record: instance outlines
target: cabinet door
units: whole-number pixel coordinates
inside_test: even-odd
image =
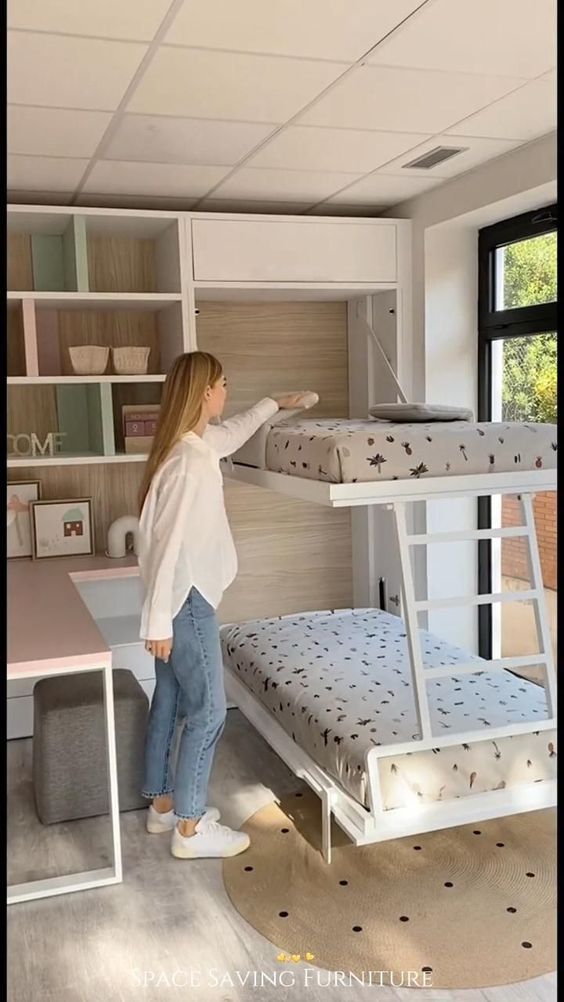
[[[252,282],[395,282],[397,277],[396,258],[396,228],[394,223],[381,221],[366,223],[299,221],[192,219],[192,237],[194,261],[194,280],[199,281]]]

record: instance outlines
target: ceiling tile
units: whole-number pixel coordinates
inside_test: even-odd
[[[329,170],[361,174],[369,172],[418,144],[428,137],[420,134],[391,133],[296,126],[287,128],[268,142],[247,164],[253,167],[284,168],[324,171]]]
[[[417,7],[421,0],[340,0],[287,0],[277,3],[268,3],[262,0],[206,0],[205,4],[185,2],[166,36],[165,42],[211,48],[281,54],[354,62],[365,53]]]
[[[214,194],[219,198],[241,198],[260,199],[268,201],[299,201],[312,203],[326,197],[354,180],[355,175],[342,173],[286,170],[272,170],[249,168],[240,168],[233,176],[222,183]]]
[[[437,0],[425,5],[395,33],[379,45],[368,61],[378,64],[532,78],[554,65],[556,60],[556,0],[522,0]]]
[[[226,174],[228,168],[215,166],[194,166],[146,163],[139,163],[101,160],[95,164],[83,188],[84,192],[132,195],[178,196],[189,198],[202,196]]]
[[[17,105],[9,105],[7,109],[7,147],[10,154],[42,154],[47,156],[90,157],[94,152],[112,118],[111,113],[104,112],[61,109],[41,108]]]
[[[234,165],[270,134],[277,126],[254,123],[214,121],[195,119],[169,118],[161,116],[124,115],[104,152],[105,159],[131,160],[164,163]]]
[[[76,189],[89,162],[87,159],[80,159],[10,155],[7,159],[7,188],[32,191],[54,191],[68,192]]]
[[[100,193],[102,194],[84,192],[77,196],[75,204],[80,206],[118,208],[149,209],[160,211],[183,211],[193,208],[198,198],[166,197],[131,195]]]
[[[291,215],[300,214],[310,207],[311,202],[282,202],[258,201],[246,199],[230,200],[210,198],[202,201],[198,204],[197,211],[207,212],[242,213],[283,214]]]
[[[9,28],[14,28],[88,36],[97,36],[119,39],[152,40],[170,5],[170,0],[94,0],[8,0],[7,24]]]
[[[389,162],[382,169],[382,173],[389,175],[395,174],[401,176],[450,178],[467,171],[478,165],[503,154],[519,145],[519,140],[504,140],[467,137],[450,137],[443,134],[432,138],[393,161]],[[465,151],[427,171],[416,168],[405,168],[403,165],[439,147],[463,147]]]
[[[443,179],[435,178],[424,178],[389,176],[382,173],[377,173],[366,177],[355,183],[350,187],[329,199],[324,205],[328,210],[335,204],[339,203],[349,206],[357,204],[365,205],[386,206],[417,195],[441,183]]]
[[[556,88],[553,82],[543,79],[529,83],[448,129],[447,133],[453,135],[461,134],[469,136],[523,140],[529,140],[555,130],[557,122],[557,111]]]
[[[178,48],[160,47],[132,97],[128,111],[175,116],[282,123],[307,104],[344,71],[344,64]]]
[[[20,32],[8,32],[8,99],[11,103],[58,107],[106,110],[115,110],[148,48],[144,45],[127,42],[104,41],[66,36]]]
[[[361,66],[350,73],[301,117],[300,124],[434,134],[440,132],[519,86],[523,81],[506,77]]]

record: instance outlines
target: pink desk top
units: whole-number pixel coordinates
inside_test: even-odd
[[[9,679],[43,675],[58,669],[84,666],[92,664],[103,666],[111,663],[111,652],[73,581],[138,575],[137,558],[110,559],[102,555],[35,560],[8,560],[7,674]]]

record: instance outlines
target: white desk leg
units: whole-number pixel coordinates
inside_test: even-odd
[[[26,882],[8,887],[7,904],[12,904],[67,893],[121,883],[123,878],[122,867],[117,768],[112,668],[111,664],[102,668],[103,676],[104,710],[108,772],[108,786],[112,832],[113,854],[113,866],[71,874]]]

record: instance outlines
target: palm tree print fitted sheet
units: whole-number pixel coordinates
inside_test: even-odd
[[[555,468],[557,464],[557,425],[525,423],[473,423],[465,421],[395,424],[372,419],[352,421],[336,419],[318,420],[309,419],[266,427],[256,439],[256,461],[250,463],[270,471],[321,481],[340,483],[397,480]]]
[[[373,609],[314,612],[253,621],[221,628],[224,663],[274,717],[290,737],[360,803],[368,808],[368,788],[365,756],[374,745],[390,745],[390,754],[380,762],[381,795],[386,809],[442,800],[556,777],[556,730],[549,730],[488,740],[488,729],[506,724],[540,721],[548,716],[543,688],[506,671],[430,680],[427,687],[433,729],[436,734],[483,729],[484,741],[393,755],[393,745],[416,739],[417,726],[404,623],[398,617]],[[434,667],[480,659],[421,630],[424,666]]]

